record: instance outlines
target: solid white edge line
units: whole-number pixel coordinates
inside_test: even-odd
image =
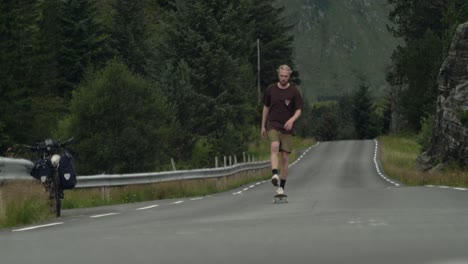
[[[396,186],[400,186],[401,185],[397,183],[390,180],[384,176],[383,175],[380,171],[378,167],[377,158],[378,141],[375,138],[374,141],[376,145],[376,150],[374,154],[374,162],[378,171],[380,176],[389,182],[390,182]],[[425,187],[432,188],[450,189],[464,191],[468,191],[468,189],[467,188],[455,187],[445,186],[429,185],[425,185]]]
[[[135,209],[137,210],[145,210],[157,207],[160,205],[152,205],[150,206],[139,208]]]
[[[374,140],[373,140],[375,144],[374,158],[374,162],[376,169],[376,170],[380,177],[397,187],[401,185],[391,180],[384,175],[381,171],[379,167],[377,159],[378,149],[378,142],[375,138]]]
[[[60,225],[64,223],[65,222],[55,222],[57,223],[52,223],[43,225],[33,226],[19,229],[15,229],[11,231],[13,232],[18,232],[31,230],[39,228],[47,227],[51,226]]]
[[[116,215],[120,213],[107,213],[109,214],[94,215],[89,217],[92,218],[97,218],[109,216],[114,215]]]

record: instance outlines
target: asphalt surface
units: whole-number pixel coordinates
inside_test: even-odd
[[[19,263],[75,264],[88,263],[302,263],[381,263],[410,263],[451,264],[468,263],[468,191],[461,189],[430,187],[406,187],[388,181],[377,171],[375,159],[375,141],[363,141],[322,142],[308,151],[301,159],[290,168],[290,176],[286,186],[286,193],[289,197],[289,204],[273,204],[272,199],[275,189],[270,182],[255,183],[224,193],[203,197],[155,201],[135,204],[64,211],[64,216],[51,222],[0,231],[0,264]]]

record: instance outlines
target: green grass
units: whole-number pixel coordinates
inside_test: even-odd
[[[29,181],[19,181],[15,182],[8,182],[1,184],[0,189],[0,228],[4,228],[38,222],[47,219],[53,215],[49,212],[49,207],[47,201],[47,195],[43,189],[42,185],[40,184]]]
[[[385,173],[389,176],[401,182],[406,185],[414,186],[421,185],[438,185],[458,187],[468,187],[468,171],[462,169],[456,166],[448,166],[440,172],[422,171],[416,167],[416,160],[421,152],[420,146],[417,142],[417,136],[413,135],[394,135],[390,136],[383,136],[379,138],[382,144],[381,151],[381,160]]]

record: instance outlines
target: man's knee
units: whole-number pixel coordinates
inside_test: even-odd
[[[279,146],[280,146],[279,142],[272,142],[271,145],[271,152],[278,153],[279,151]]]

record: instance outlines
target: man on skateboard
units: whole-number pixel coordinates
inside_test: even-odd
[[[295,85],[289,82],[292,71],[288,65],[281,65],[277,70],[279,81],[268,86],[265,91],[263,101],[264,105],[262,114],[261,133],[262,139],[267,137],[270,141],[272,177],[271,181],[274,186],[278,187],[276,191],[277,195],[284,195],[284,190],[288,173],[289,162],[288,157],[292,151],[293,135],[293,128],[294,122],[298,119],[301,114],[301,110],[303,107],[303,100],[299,90]],[[278,154],[281,153],[281,172],[278,177]]]

